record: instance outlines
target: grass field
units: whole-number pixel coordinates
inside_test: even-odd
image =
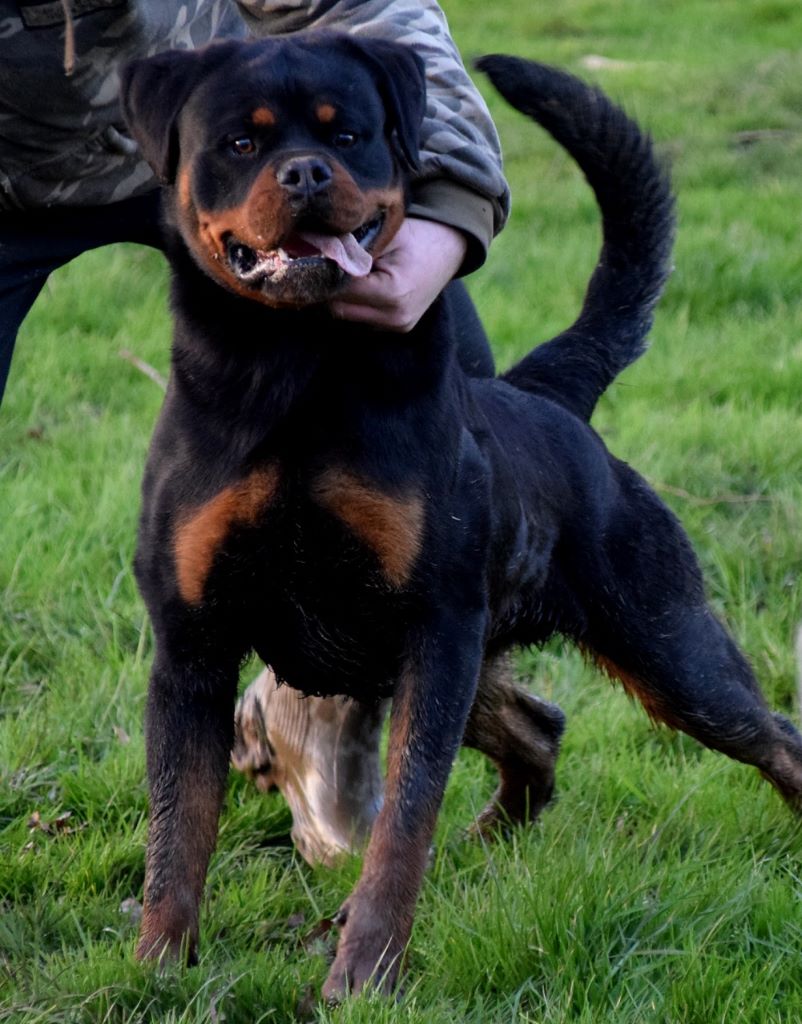
[[[118,353],[125,348],[166,372],[169,336],[163,263],[156,253],[123,247],[88,255],[54,276],[21,335],[0,430],[0,1022],[276,1022],[296,1020],[298,1003],[326,976],[326,958],[304,938],[318,920],[334,911],[356,877],[358,864],[312,872],[286,847],[269,843],[289,827],[283,804],[233,777],[204,910],[202,962],[194,971],[157,974],[132,962],[135,927],[125,901],[141,899],[147,815],[141,718],[152,642],[131,572],[140,472],[161,392]],[[615,453],[637,466],[682,518],[700,553],[712,601],[749,655],[773,705],[795,716],[793,635],[802,614],[802,75],[802,6],[795,0],[564,0],[559,5],[445,0],[454,34],[467,57],[494,49],[562,64],[597,81],[648,125],[671,165],[680,201],[676,270],[658,314],[650,352],[612,387],[593,420]],[[480,757],[463,754],[453,772],[413,936],[406,993],[397,1004],[361,997],[334,1011],[318,1007],[299,1016],[324,1021],[500,1024],[788,1022],[802,1021],[802,836],[781,802],[754,772],[650,725],[644,713],[559,644],[521,656],[519,670],[536,691],[560,703],[570,718],[559,771],[560,799],[538,826],[490,848],[465,839],[462,829],[488,796],[494,780]],[[567,323],[577,309],[597,251],[597,216],[590,194],[568,160],[541,134],[490,97],[504,143],[514,200],[514,217],[472,286],[502,366]]]

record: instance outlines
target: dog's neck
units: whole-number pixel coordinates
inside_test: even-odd
[[[296,309],[272,309],[256,301],[247,302],[212,281],[199,269],[183,245],[168,253],[174,268],[173,303],[175,318],[171,389],[172,400],[199,409],[210,428],[221,410],[237,410],[240,435],[244,426],[255,444],[294,430],[350,429],[351,410],[359,406],[385,412],[419,403],[434,424],[441,397],[457,371],[446,311],[436,304],[408,334],[392,334],[334,318],[325,306]]]

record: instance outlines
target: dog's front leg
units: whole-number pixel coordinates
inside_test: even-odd
[[[197,959],[198,911],[209,860],[215,845],[233,735],[233,710],[237,679],[236,659],[224,668],[205,659],[189,664],[158,654],[151,677],[146,717],[146,738],[150,809],[143,915],[137,953],[139,959],[184,957],[191,964]]]
[[[396,983],[428,857],[437,816],[451,765],[458,750],[475,691],[483,653],[486,612],[439,612],[423,634],[411,637],[409,658],[394,695],[390,723],[385,803],[372,829],[359,882],[339,913],[339,923],[343,926],[334,963],[322,990],[325,999],[333,1000],[370,984],[389,994]]]

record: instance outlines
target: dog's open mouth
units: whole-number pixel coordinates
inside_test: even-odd
[[[369,249],[379,234],[385,220],[382,213],[351,233],[338,235],[298,230],[289,235],[280,246],[270,250],[252,248],[231,235],[226,241],[226,255],[230,269],[239,280],[253,287],[258,287],[264,283],[278,283],[292,270],[310,269],[327,261],[334,263],[346,274],[355,278],[367,276],[372,268],[373,258]]]

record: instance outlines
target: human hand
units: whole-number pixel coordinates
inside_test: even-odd
[[[407,217],[385,250],[375,260],[369,276],[351,279],[344,291],[329,306],[336,317],[404,334],[413,328],[438,295],[459,270],[467,250],[467,240],[459,230],[435,221]]]

